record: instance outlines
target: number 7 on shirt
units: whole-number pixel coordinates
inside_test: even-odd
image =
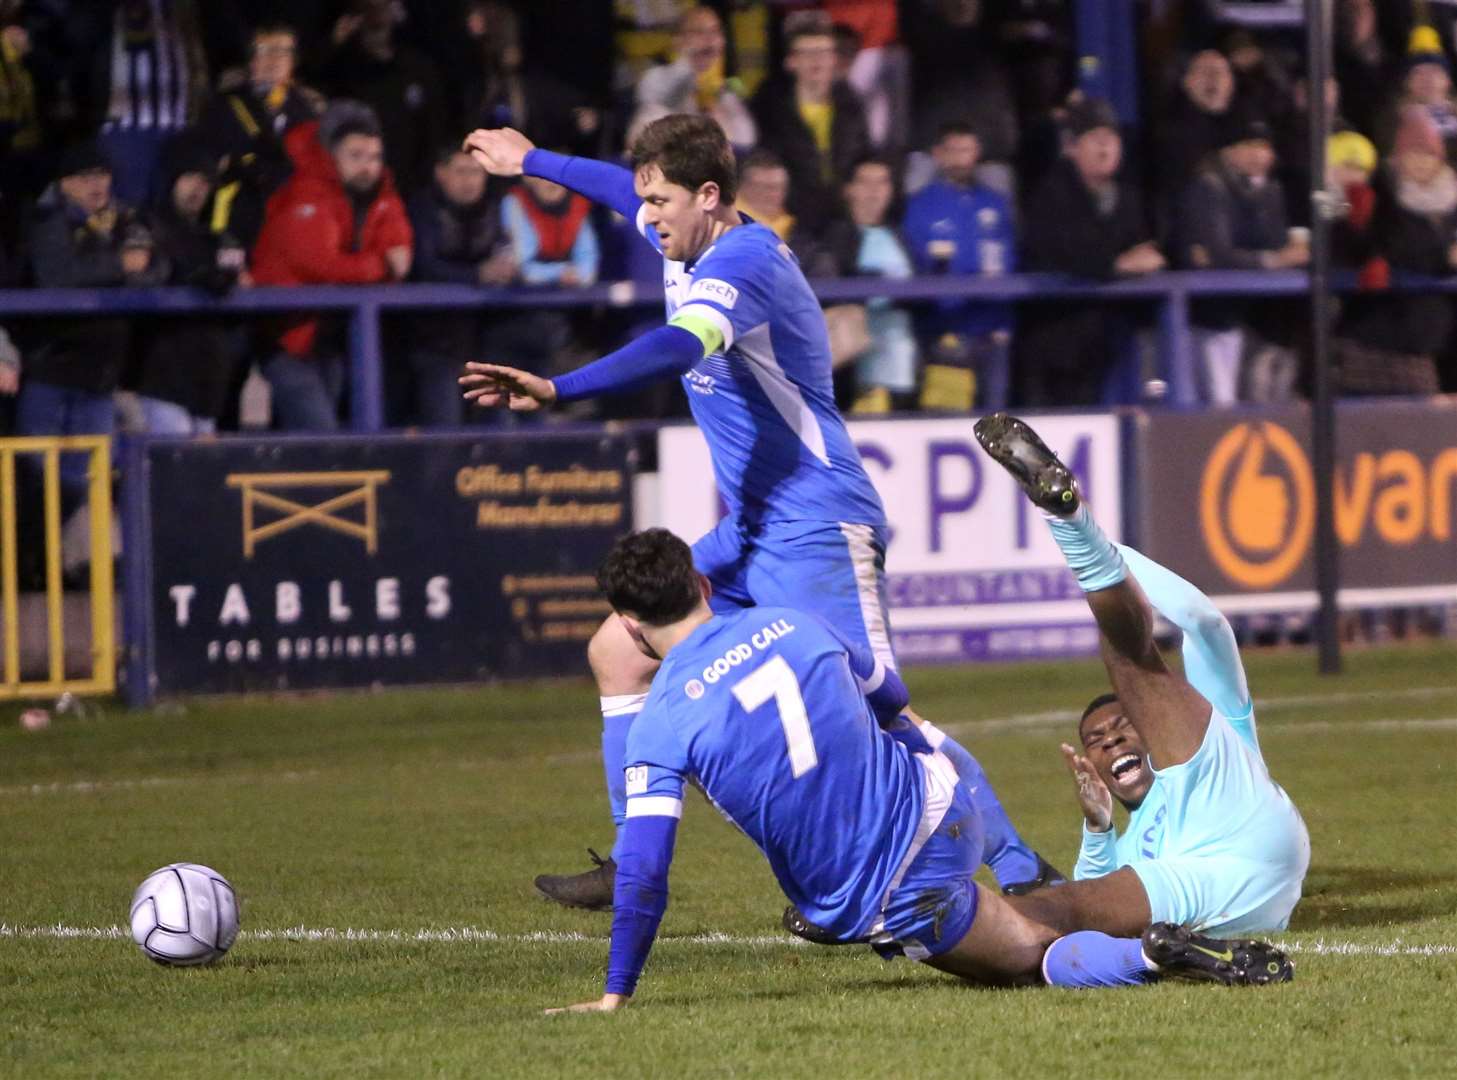
[[[787,743],[792,775],[796,779],[817,766],[818,759],[797,675],[782,656],[775,656],[732,687],[732,692],[745,711],[752,712],[774,698]]]

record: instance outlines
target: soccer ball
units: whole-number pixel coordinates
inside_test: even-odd
[[[208,964],[222,956],[233,944],[239,930],[239,915],[234,889],[220,874],[206,866],[188,863],[174,863],[154,871],[137,888],[130,907],[130,925],[133,938],[148,957],[164,965],[191,966]]]

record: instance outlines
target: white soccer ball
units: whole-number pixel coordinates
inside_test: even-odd
[[[137,888],[130,907],[130,925],[133,938],[148,958],[166,965],[189,966],[208,964],[218,959],[232,946],[239,929],[239,913],[234,889],[220,874],[206,866],[188,863],[174,863],[154,871]]]

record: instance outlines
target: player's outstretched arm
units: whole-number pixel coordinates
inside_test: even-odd
[[[592,363],[553,380],[502,365],[470,361],[460,382],[465,400],[482,407],[507,406],[515,411],[534,411],[550,405],[639,389],[669,376],[682,375],[706,355],[703,341],[697,335],[676,325],[667,325],[646,333],[620,349]]]
[[[1142,553],[1125,545],[1117,545],[1127,566],[1143,588],[1150,605],[1184,633],[1183,651],[1185,675],[1191,685],[1227,718],[1238,719],[1249,713],[1251,702],[1247,681],[1234,633],[1227,620],[1208,597],[1192,584]]]
[[[619,166],[539,149],[522,133],[510,128],[497,129],[476,129],[465,138],[463,148],[492,175],[507,177],[526,175],[536,176],[561,184],[597,203],[608,206],[635,224],[641,203],[635,192],[632,172]]]
[[[669,867],[672,859],[681,800],[668,796],[642,798],[636,806],[651,802],[662,809],[639,812],[630,799],[614,887],[614,910],[608,971],[604,995],[599,999],[563,1008],[547,1010],[548,1014],[567,1012],[613,1011],[629,1003],[650,951],[667,904]]]

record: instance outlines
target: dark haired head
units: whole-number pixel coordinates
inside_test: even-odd
[[[970,136],[979,138],[977,131],[971,124],[963,120],[955,120],[942,123],[937,130],[935,142],[938,144],[953,136]]]
[[[1079,728],[1092,714],[1106,705],[1117,702],[1118,698],[1115,693],[1107,692],[1097,696],[1085,707],[1079,722]]]
[[[626,535],[616,543],[598,570],[597,582],[616,612],[628,614],[651,626],[665,626],[683,619],[696,609],[701,599],[698,574],[693,564],[691,550],[685,542],[666,529],[654,528]]]
[[[746,156],[739,168],[739,174],[741,178],[751,171],[758,169],[777,169],[786,168],[783,159],[773,151],[765,148],[757,148]]]
[[[667,181],[694,192],[709,181],[718,185],[721,203],[732,204],[737,191],[737,172],[732,149],[721,126],[712,117],[690,114],[671,114],[648,124],[635,140],[631,149],[631,164],[635,174],[649,166],[656,166]]]

